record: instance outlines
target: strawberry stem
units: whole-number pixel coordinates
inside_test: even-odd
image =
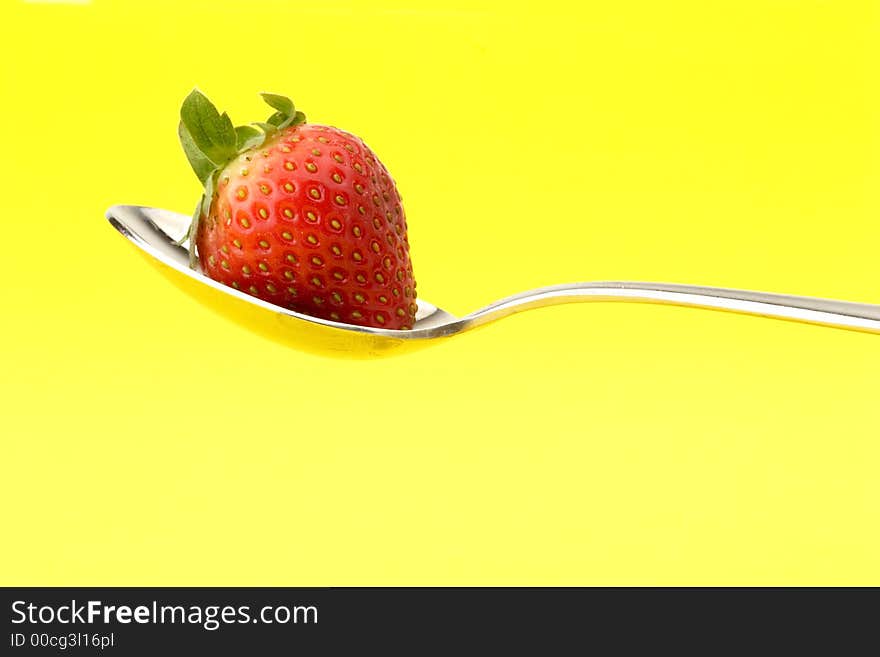
[[[204,187],[203,193],[194,213],[192,223],[181,243],[189,239],[190,265],[194,269],[199,258],[195,244],[199,221],[209,213],[219,172],[240,153],[260,147],[270,135],[289,126],[304,123],[307,117],[301,112],[296,110],[292,101],[284,96],[264,92],[260,94],[263,99],[275,112],[265,121],[235,127],[226,112],[221,114],[206,96],[195,87],[182,102],[178,135],[185,154],[194,172]]]

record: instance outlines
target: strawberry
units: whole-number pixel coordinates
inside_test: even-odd
[[[272,94],[260,94],[275,111],[266,122],[234,127],[226,113],[221,114],[202,93],[194,89],[182,103],[179,137],[190,164],[205,188],[189,233],[192,264],[197,260],[210,278],[279,306],[325,319],[358,325],[397,329],[409,329],[415,321],[415,284],[410,260],[406,221],[397,187],[385,167],[360,138],[333,127],[307,123],[288,98]]]

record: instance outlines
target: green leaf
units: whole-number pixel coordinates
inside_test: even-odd
[[[265,136],[263,132],[251,126],[238,126],[235,128],[236,136],[236,150],[239,152],[261,145],[265,138]]]
[[[189,267],[195,270],[198,259],[196,244],[196,236],[202,213],[203,197],[200,197],[199,201],[196,206],[190,226],[185,237],[181,242],[188,240]]]
[[[277,131],[277,127],[269,123],[263,122],[254,122],[251,124],[260,127],[264,131],[267,136],[269,136],[273,134]]]
[[[213,198],[215,186],[215,176],[210,176],[205,184],[204,194],[202,200],[202,217],[208,217],[210,213],[210,209]]]
[[[277,112],[267,119],[267,123],[274,126],[279,130],[282,130],[291,125],[297,125],[305,121],[305,115],[301,112],[296,112],[292,115],[285,117],[281,112]]]
[[[191,269],[196,269],[196,265],[199,260],[196,243],[196,239],[200,222],[209,216],[211,204],[213,200],[216,176],[212,174],[206,179],[204,193],[200,198],[196,206],[190,226],[186,236],[181,242],[188,239],[189,265]]]
[[[217,167],[221,166],[236,155],[236,134],[231,121],[226,113],[220,114],[211,102],[197,89],[193,89],[183,102],[180,113],[181,120],[198,150]]]
[[[203,185],[216,168],[214,163],[210,161],[196,145],[191,135],[181,120],[178,127],[178,133],[180,141],[186,156],[193,170]]]
[[[265,92],[261,92],[260,94],[264,101],[271,107],[286,117],[292,116],[295,112],[293,101],[287,97],[275,94]]]
[[[275,113],[267,119],[267,123],[268,123],[276,127],[280,127],[290,117],[279,111]]]
[[[232,121],[226,112],[224,111],[220,117],[221,123],[221,130],[220,135],[222,139],[222,145],[229,149],[234,148],[236,142],[235,133]]]

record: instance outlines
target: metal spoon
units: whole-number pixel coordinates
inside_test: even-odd
[[[824,325],[841,328],[880,333],[880,305],[730,289],[666,283],[630,282],[583,282],[539,288],[507,297],[459,318],[423,300],[419,300],[415,324],[409,331],[362,327],[318,318],[276,306],[224,285],[189,267],[187,248],[177,243],[185,234],[192,218],[171,211],[141,206],[117,205],[107,210],[106,217],[115,228],[133,243],[178,286],[212,308],[274,339],[309,352],[352,358],[363,358],[422,347],[524,310],[557,304],[592,301],[621,301],[657,303],[722,310]]]

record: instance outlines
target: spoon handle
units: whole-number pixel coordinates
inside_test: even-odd
[[[622,301],[676,305],[720,310],[789,320],[876,333],[880,333],[880,305],[733,289],[666,283],[615,281],[602,281],[567,284],[535,289],[505,298],[465,316],[462,321],[472,326],[488,323],[514,313],[533,308],[567,303],[597,301]]]

